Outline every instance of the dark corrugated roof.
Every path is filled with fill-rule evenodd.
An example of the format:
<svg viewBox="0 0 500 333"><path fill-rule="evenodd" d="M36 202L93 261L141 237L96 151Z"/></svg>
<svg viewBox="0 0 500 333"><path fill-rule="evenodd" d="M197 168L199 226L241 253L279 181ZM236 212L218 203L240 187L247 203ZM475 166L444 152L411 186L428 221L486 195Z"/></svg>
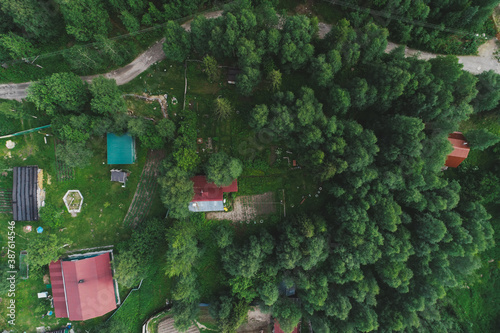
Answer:
<svg viewBox="0 0 500 333"><path fill-rule="evenodd" d="M111 171L111 181L124 182L125 182L127 177L127 173L122 171L112 170Z"/></svg>
<svg viewBox="0 0 500 333"><path fill-rule="evenodd" d="M227 78L228 82L236 82L237 76L237 75L241 73L241 70L237 68L229 68L227 72Z"/></svg>
<svg viewBox="0 0 500 333"><path fill-rule="evenodd" d="M13 167L13 189L12 193L13 211L13 219L16 221L31 221L38 220L37 190L38 174L38 166L29 166L25 167Z"/></svg>

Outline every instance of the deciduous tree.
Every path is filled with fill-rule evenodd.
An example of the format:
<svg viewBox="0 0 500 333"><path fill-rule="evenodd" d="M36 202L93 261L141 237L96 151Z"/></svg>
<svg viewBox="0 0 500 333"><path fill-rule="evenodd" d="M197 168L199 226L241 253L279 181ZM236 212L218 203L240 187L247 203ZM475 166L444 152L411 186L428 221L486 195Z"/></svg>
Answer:
<svg viewBox="0 0 500 333"><path fill-rule="evenodd" d="M91 110L96 113L106 115L127 111L127 107L125 101L121 95L122 95L114 79L108 79L102 76L93 79L93 80L89 87L89 90L91 94Z"/></svg>
<svg viewBox="0 0 500 333"><path fill-rule="evenodd" d="M90 163L93 153L91 149L87 148L85 142L77 142L67 141L66 143L57 146L57 158L71 168L76 167L81 168L86 166Z"/></svg>
<svg viewBox="0 0 500 333"><path fill-rule="evenodd" d="M211 155L207 164L205 168L207 176L207 180L214 183L218 186L227 186L231 184L242 172L243 166L240 160L229 156L223 152L219 152Z"/></svg>
<svg viewBox="0 0 500 333"><path fill-rule="evenodd" d="M188 56L191 51L191 40L189 35L183 28L173 21L169 21L165 28L165 34L166 40L163 45L163 49L167 58L179 62L183 62Z"/></svg>
<svg viewBox="0 0 500 333"><path fill-rule="evenodd" d="M104 8L103 3L98 0L76 0L72 1L62 0L57 0L60 9L66 23L66 30L69 34L74 36L79 41L87 41L94 40L97 35L107 35L110 26L109 21L109 16L107 12Z"/></svg>
<svg viewBox="0 0 500 333"><path fill-rule="evenodd" d="M39 269L43 266L50 264L51 262L59 260L60 256L66 252L66 248L72 244L70 240L63 237L59 237L54 234L43 234L38 237L36 237L28 242L27 251L29 254L26 259L26 263L29 264L30 268L35 270Z"/></svg>
<svg viewBox="0 0 500 333"><path fill-rule="evenodd" d="M45 111L48 115L53 115L57 112L64 111L79 112L87 101L88 96L87 93L86 84L76 75L72 73L56 73L44 80L37 82L31 84L28 89L28 95L27 100L34 103L38 110Z"/></svg>
<svg viewBox="0 0 500 333"><path fill-rule="evenodd" d="M35 54L36 50L30 42L24 38L13 33L9 32L10 33L4 35L0 35L0 45L4 47L9 53L12 59L18 59L27 58Z"/></svg>
<svg viewBox="0 0 500 333"><path fill-rule="evenodd" d="M500 142L500 137L494 134L483 128L479 129L474 129L466 132L466 140L470 145L472 149L483 150Z"/></svg>
<svg viewBox="0 0 500 333"><path fill-rule="evenodd" d="M190 179L188 173L179 167L169 165L165 175L159 178L158 181L161 188L161 198L163 203L170 211L170 216L174 218L186 218L189 214L188 205L194 196L193 183Z"/></svg>

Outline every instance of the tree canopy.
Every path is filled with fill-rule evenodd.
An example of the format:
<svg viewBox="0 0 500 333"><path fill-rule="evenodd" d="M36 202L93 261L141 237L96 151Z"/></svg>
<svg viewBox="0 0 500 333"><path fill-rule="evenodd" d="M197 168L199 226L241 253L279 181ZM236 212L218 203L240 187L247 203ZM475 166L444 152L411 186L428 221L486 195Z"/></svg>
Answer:
<svg viewBox="0 0 500 333"><path fill-rule="evenodd" d="M231 184L242 172L243 166L240 160L231 157L223 152L219 152L211 155L206 166L205 167L207 176L207 180L214 183L218 186L227 186Z"/></svg>

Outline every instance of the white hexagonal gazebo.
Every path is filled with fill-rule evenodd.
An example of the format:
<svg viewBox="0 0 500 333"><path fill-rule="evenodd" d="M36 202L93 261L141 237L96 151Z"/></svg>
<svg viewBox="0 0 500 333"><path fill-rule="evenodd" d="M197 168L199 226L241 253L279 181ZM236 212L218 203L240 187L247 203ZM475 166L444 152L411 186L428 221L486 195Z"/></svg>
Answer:
<svg viewBox="0 0 500 333"><path fill-rule="evenodd" d="M64 197L63 196L63 200L67 208L69 213L71 213L72 216L76 216L77 213L81 212L81 208L83 203L83 197L80 191L78 190L68 190Z"/></svg>

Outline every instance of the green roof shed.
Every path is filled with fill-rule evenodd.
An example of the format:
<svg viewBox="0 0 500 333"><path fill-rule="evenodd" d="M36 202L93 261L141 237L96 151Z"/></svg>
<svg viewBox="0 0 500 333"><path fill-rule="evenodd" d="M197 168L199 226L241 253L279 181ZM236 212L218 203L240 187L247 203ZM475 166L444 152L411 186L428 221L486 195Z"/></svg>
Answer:
<svg viewBox="0 0 500 333"><path fill-rule="evenodd" d="M135 149L135 142L134 138L127 133L121 136L118 136L112 133L107 133L107 164L134 164L136 156Z"/></svg>

